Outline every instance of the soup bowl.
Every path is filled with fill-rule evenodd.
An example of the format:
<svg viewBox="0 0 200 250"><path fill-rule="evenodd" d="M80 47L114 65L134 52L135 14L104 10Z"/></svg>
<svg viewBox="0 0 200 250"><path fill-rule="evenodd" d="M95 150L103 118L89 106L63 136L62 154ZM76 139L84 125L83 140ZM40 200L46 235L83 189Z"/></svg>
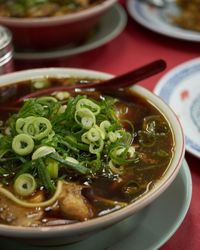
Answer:
<svg viewBox="0 0 200 250"><path fill-rule="evenodd" d="M176 177L182 164L185 150L184 137L182 129L178 119L170 107L157 96L146 89L138 85L131 86L131 92L145 100L150 105L161 113L168 123L172 134L173 142L173 152L169 161L168 166L159 179L155 181L152 187L141 195L132 201L128 205L116 210L94 218L65 225L56 225L29 227L0 224L0 236L4 237L8 237L29 242L32 244L41 245L50 245L69 244L84 239L101 230L102 230L131 216L135 216L137 223L139 223L138 218L139 211L151 203L167 189ZM12 102L16 92L15 83L29 80L40 79L44 77L54 78L73 77L83 79L97 79L102 80L110 78L114 76L106 73L81 69L65 68L44 68L42 69L33 69L11 73L0 77L1 106L5 108L4 101L7 97ZM23 92L20 87L18 92ZM30 85L30 82L25 83Z"/></svg>
<svg viewBox="0 0 200 250"><path fill-rule="evenodd" d="M59 47L66 46L79 41L87 38L90 34L91 29L96 25L100 17L111 7L116 3L116 0L106 0L97 3L97 4L82 10L60 16L38 17L30 18L32 17L17 17L0 17L0 24L6 27L11 31L13 38L13 42L14 46L17 51L34 50L48 50Z"/></svg>

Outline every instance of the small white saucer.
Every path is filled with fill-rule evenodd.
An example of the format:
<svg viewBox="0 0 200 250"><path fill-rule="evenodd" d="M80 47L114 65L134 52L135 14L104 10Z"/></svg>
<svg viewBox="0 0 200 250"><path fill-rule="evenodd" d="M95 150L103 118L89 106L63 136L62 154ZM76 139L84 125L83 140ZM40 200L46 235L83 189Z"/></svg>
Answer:
<svg viewBox="0 0 200 250"><path fill-rule="evenodd" d="M14 58L18 60L39 60L56 59L63 58L75 55L92 50L101 46L107 43L117 37L124 29L127 23L127 15L123 7L116 3L104 16L102 16L96 28L89 39L83 43L71 45L64 47L48 51L29 51L31 52L23 51L14 51Z"/></svg>
<svg viewBox="0 0 200 250"><path fill-rule="evenodd" d="M140 212L137 213L137 217L134 215L100 232L95 234L89 238L80 242L71 245L51 247L40 247L30 246L7 239L1 239L1 250L15 249L20 250L77 250L127 250L133 249L140 250L151 250L160 248L175 232L179 227L186 215L191 201L192 191L192 182L190 172L186 161L184 160L181 168L175 180L165 192L151 204Z"/></svg>
<svg viewBox="0 0 200 250"><path fill-rule="evenodd" d="M173 69L163 77L159 81L154 90L155 93L159 95L162 99L168 103L177 114L183 126L186 142L186 150L198 157L200 157L200 58L196 58L198 59L191 60L178 66Z"/></svg>

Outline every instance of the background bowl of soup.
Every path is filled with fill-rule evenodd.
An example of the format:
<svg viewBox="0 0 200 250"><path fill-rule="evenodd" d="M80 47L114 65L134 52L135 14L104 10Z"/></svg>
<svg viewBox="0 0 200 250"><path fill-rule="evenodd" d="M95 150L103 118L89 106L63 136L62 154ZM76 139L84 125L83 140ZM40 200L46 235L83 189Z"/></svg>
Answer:
<svg viewBox="0 0 200 250"><path fill-rule="evenodd" d="M89 237L93 234L125 219L132 215L137 216L138 212L152 202L166 190L174 180L180 169L184 156L185 149L184 138L181 126L174 112L157 96L139 85L135 85L128 90L113 91L102 93L78 89L66 92L66 87L76 84L85 84L113 77L112 75L95 71L68 68L44 68L15 72L0 77L0 97L1 103L0 114L1 124L0 128L1 132L0 160L1 164L0 189L0 236L13 238L29 242L38 245L56 245L70 243ZM19 136L27 136L27 134L31 136L36 145L25 155L24 150L26 141L20 145L22 152L15 150L16 141ZM39 180L39 189L27 197L20 193L38 178L37 171L39 171L39 178L48 169L48 176ZM49 181L57 186L57 190L50 198L48 193L44 193ZM15 139L12 138L12 149L2 153L3 146L13 133ZM59 164L59 178L55 179L55 165L49 162L48 155ZM9 161L13 164L12 174L7 174L2 170L6 170ZM61 183L65 190L71 185L72 189L62 194ZM70 162L68 171L64 168L66 161ZM24 182L18 178L23 175L26 186L19 184ZM67 125L71 120L78 123L74 126L71 122L67 131ZM85 146L89 147L93 155L89 155ZM17 116L8 116L8 113L15 113L19 112ZM49 205L43 203L50 199L54 199ZM86 213L80 212L82 205L86 209ZM57 134L58 142L51 143ZM66 206L71 207L71 212L66 212ZM76 172L79 167L82 167L81 174ZM45 133L51 122L51 130ZM104 152L98 149L104 144ZM117 119L121 123L111 123ZM38 135L38 129L42 129L41 134ZM88 167L93 173L85 171ZM70 118L73 112L76 118ZM15 124L8 128L8 123ZM37 112L43 112L43 117ZM90 136L93 144L91 148ZM48 107L54 110L49 112ZM102 140L103 144L96 142ZM32 165L26 164L28 160ZM79 135L76 139L72 136ZM15 161L20 166L15 166ZM97 133L101 139L97 139ZM28 109L29 104L32 108ZM5 122L9 117L9 121Z"/></svg>
<svg viewBox="0 0 200 250"><path fill-rule="evenodd" d="M68 45L70 44L87 38L90 34L91 29L95 27L99 19L117 0L96 0L92 1L88 0L81 0L63 1L15 1L11 0L9 1L1 1L0 6L0 24L9 28L13 36L13 43L17 51L18 50L47 50Z"/></svg>

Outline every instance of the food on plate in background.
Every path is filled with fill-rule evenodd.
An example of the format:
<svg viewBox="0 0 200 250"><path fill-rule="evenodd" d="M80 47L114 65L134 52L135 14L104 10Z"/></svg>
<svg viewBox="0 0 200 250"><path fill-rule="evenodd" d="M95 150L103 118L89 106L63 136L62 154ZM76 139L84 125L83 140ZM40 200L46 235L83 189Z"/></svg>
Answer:
<svg viewBox="0 0 200 250"><path fill-rule="evenodd" d="M183 28L192 30L196 31L200 31L200 0L189 0L191 1L185 0L176 0L176 3L180 9L180 14L172 17L173 23Z"/></svg>
<svg viewBox="0 0 200 250"><path fill-rule="evenodd" d="M29 17L33 18L36 17L41 17L60 16L82 10L91 6L98 4L105 0L49 0L1 0L0 3L0 16L5 17L16 17L20 18Z"/></svg>
<svg viewBox="0 0 200 250"><path fill-rule="evenodd" d="M57 78L50 77L19 82L14 85L0 88L0 92L14 88L16 94L1 103L0 116L0 201L0 223L9 225L32 226L48 226L74 223L102 216L122 208L136 201L151 190L162 177L168 168L174 155L174 137L169 123L161 112L147 100L130 90L119 90L112 94L95 91L79 90L64 91L62 87L68 84L86 83L96 80L73 78Z"/></svg>

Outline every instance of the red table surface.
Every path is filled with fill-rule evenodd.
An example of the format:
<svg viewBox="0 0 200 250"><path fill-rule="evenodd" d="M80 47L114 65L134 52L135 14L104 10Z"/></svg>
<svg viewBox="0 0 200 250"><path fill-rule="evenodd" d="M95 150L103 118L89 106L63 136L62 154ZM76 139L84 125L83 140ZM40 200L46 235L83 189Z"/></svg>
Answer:
<svg viewBox="0 0 200 250"><path fill-rule="evenodd" d="M31 68L52 66L57 67L72 67L96 70L118 75L132 69L156 59L163 58L167 63L167 68L164 72L150 78L139 84L153 91L153 89L159 79L170 70L179 64L196 57L200 56L200 44L191 42L177 40L154 33L142 27L129 17L128 19L128 23L124 31L116 38L102 47L96 49L73 57L45 62L39 62L35 63L31 62L27 63L20 61L15 61L16 70ZM200 191L199 187L200 181L200 160L187 152L185 156L188 163L192 175L193 187L192 201L188 212L182 224L173 236L161 248L161 250L200 250ZM124 0L119 1L123 6L126 9Z"/></svg>

